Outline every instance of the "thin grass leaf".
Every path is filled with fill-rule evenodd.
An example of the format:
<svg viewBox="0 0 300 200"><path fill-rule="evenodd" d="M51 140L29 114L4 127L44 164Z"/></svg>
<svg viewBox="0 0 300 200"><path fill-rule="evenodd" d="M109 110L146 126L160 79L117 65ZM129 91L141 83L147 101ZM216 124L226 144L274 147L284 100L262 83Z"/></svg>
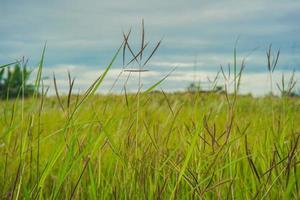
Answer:
<svg viewBox="0 0 300 200"><path fill-rule="evenodd" d="M163 82L165 79L171 75L174 70L175 72L176 67L171 71L163 78L151 86L145 91L143 92L146 94L150 92Z"/></svg>
<svg viewBox="0 0 300 200"><path fill-rule="evenodd" d="M144 23L144 19L142 19L142 32L141 36L142 34L141 44L141 48L140 53L141 51L140 56L140 63L142 61L143 51L145 48L144 44L145 40L145 32Z"/></svg>
<svg viewBox="0 0 300 200"><path fill-rule="evenodd" d="M152 57L159 47L162 41L163 40L160 40L155 47L148 58L144 63L143 66L145 66Z"/></svg>
<svg viewBox="0 0 300 200"><path fill-rule="evenodd" d="M58 102L60 106L63 111L64 112L65 112L64 107L59 94L57 85L56 80L55 74L53 72L53 80L54 84L55 92Z"/></svg>
<svg viewBox="0 0 300 200"><path fill-rule="evenodd" d="M45 42L42 53L38 68L37 74L36 77L34 87L35 88L33 96L36 97L38 94L40 86L41 79L43 66L44 62L44 58L45 54L46 46L47 43Z"/></svg>
<svg viewBox="0 0 300 200"><path fill-rule="evenodd" d="M16 61L8 64L0 65L0 69L8 67L15 64L19 63L19 61Z"/></svg>

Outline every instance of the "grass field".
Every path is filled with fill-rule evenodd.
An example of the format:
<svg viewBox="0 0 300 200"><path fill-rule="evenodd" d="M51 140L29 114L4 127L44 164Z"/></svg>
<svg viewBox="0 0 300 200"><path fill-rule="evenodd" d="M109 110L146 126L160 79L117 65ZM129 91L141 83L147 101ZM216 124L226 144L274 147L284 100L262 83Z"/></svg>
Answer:
<svg viewBox="0 0 300 200"><path fill-rule="evenodd" d="M120 95L99 95L91 96L82 103L74 114L72 112L82 97L61 97L59 102L56 97L44 97L21 100L1 101L0 152L0 198L49 199L199 199L299 199L298 183L300 179L299 170L299 147L298 143L300 127L300 98L282 98L272 97L258 98L209 93L169 93L155 92L139 95L139 108L136 94Z"/></svg>
<svg viewBox="0 0 300 200"><path fill-rule="evenodd" d="M133 57L129 63L136 61L140 64L138 69L129 73L141 72L160 44L159 42L146 61L142 63L143 41L139 53L133 53L128 44L129 33L124 36L125 45L121 46L106 69L84 93L77 95L72 94L74 82L69 74L69 93L61 96L57 89L55 75L53 80L56 96L46 96L47 90L42 83L42 73L45 48L44 48L34 83L35 93L29 98L24 98L25 83L21 87L17 98L0 100L0 199L217 199L299 199L299 176L300 98L289 95L295 85L293 75L286 84L284 78L278 87L281 91L281 97L271 95L255 98L250 95L246 96L238 95L244 64L237 68L236 49L234 49L234 62L231 76L222 71L224 82L224 90L217 92L205 92L201 91L169 93L162 91L154 91L166 77L145 90L127 94L126 89L118 95L101 95L96 93L123 46L123 63L126 44ZM273 93L272 77L279 55L271 57L271 45L267 52L270 88ZM139 87L143 83L139 77ZM233 88L233 92L228 92L228 88Z"/></svg>

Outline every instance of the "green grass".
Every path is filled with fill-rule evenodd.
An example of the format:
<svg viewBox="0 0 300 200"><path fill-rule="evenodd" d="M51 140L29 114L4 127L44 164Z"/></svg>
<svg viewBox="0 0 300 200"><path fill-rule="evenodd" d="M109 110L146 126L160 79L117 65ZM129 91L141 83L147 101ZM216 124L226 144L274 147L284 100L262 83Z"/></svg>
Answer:
<svg viewBox="0 0 300 200"><path fill-rule="evenodd" d="M127 70L131 73L139 72L138 87L142 85L141 74L145 66L160 45L160 40L144 62L142 55L146 46L143 27L141 48L137 53L133 52L128 42L130 32L124 35L124 41L104 71L83 94L77 96L72 93L74 81L69 73L69 93L62 97L57 90L55 75L53 79L56 96L46 96L47 90L42 81L42 74L46 45L44 46L36 77L34 82L35 92L31 98L24 99L24 84L16 99L0 100L0 199L166 199L299 199L299 177L300 98L288 97L295 85L293 75L286 86L284 78L280 87L282 97L269 96L256 98L238 95L242 74L245 67L244 59L240 67L237 66L237 51L235 45L233 60L233 74L228 73L221 67L225 90L219 93L213 92L187 92L177 93L153 92L172 72L153 85L134 94L126 94L126 80L123 92L119 95L101 95L96 93L104 80L107 73L114 63L119 53L123 51L123 68L114 85L123 71ZM274 58L270 46L267 56L272 87L272 73L275 69L279 54ZM133 61L138 63L138 69L129 69L125 68ZM127 48L133 58L126 64L125 53ZM231 95L226 91L231 88L235 89ZM216 86L218 75L212 85ZM0 66L3 69L11 64Z"/></svg>
<svg viewBox="0 0 300 200"><path fill-rule="evenodd" d="M299 148L297 144L300 128L300 98L278 98L274 97L256 98L249 96L238 96L235 106L230 106L225 94L201 93L166 93L157 92L145 94L140 93L139 124L136 124L137 94L121 95L93 95L69 118L67 108L63 111L55 97L37 98L13 101L0 101L0 122L0 192L1 198L42 199L153 199L190 199L194 198L215 199L220 198L227 199L298 199L299 161ZM76 96L71 96L70 111L76 107ZM61 97L61 102L65 107L68 103L68 97ZM229 96L231 102L234 96Z"/></svg>

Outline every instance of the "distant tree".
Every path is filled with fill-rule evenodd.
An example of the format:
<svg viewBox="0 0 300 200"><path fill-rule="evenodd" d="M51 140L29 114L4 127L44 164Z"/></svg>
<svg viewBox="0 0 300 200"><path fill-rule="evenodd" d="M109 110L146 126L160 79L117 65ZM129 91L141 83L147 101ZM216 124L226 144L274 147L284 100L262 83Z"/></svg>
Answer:
<svg viewBox="0 0 300 200"><path fill-rule="evenodd" d="M33 94L34 90L34 86L30 84L27 84L30 75L30 71L27 70L26 66L22 67L18 62L14 67L7 67L0 69L0 98L16 98L19 94L21 97L24 93L25 98Z"/></svg>
<svg viewBox="0 0 300 200"><path fill-rule="evenodd" d="M217 85L214 90L214 91L219 92L223 92L224 91L224 87L219 85Z"/></svg>
<svg viewBox="0 0 300 200"><path fill-rule="evenodd" d="M195 83L193 82L187 87L187 91L190 92L197 92L201 91L201 88L200 83Z"/></svg>

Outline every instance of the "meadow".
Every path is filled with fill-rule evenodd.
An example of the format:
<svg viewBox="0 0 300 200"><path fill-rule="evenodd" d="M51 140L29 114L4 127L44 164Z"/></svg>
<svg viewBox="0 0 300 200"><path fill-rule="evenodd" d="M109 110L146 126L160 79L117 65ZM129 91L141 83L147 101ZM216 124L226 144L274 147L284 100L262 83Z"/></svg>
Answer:
<svg viewBox="0 0 300 200"><path fill-rule="evenodd" d="M30 98L24 98L24 83L17 98L0 100L0 197L4 199L299 199L299 174L300 98L287 95L294 83L288 84L288 90L282 81L282 96L269 95L255 98L250 95L239 95L238 91L244 65L237 67L235 49L232 81L226 81L224 91L214 92L193 91L169 93L162 90L156 91L163 79L147 89L133 93L126 93L126 87L122 94L111 94L103 95L96 93L119 52L127 43L125 35L125 41L103 73L84 93L77 95L72 93L74 82L69 75L69 93L61 96L57 89L55 76L53 80L56 91L56 96L46 96L47 88L43 87L42 75L44 52L38 69L34 86L37 89ZM268 67L271 77L277 61L276 56L273 62L269 62ZM144 48L142 44L141 52L133 55L131 62L137 60ZM229 84L233 85L233 92L226 91ZM144 64L151 58L159 45L158 44ZM136 72L141 73L143 68L139 68Z"/></svg>
<svg viewBox="0 0 300 200"><path fill-rule="evenodd" d="M165 94L159 92L140 96L140 109L136 109L136 95L120 96L105 96L97 95L90 98L70 120L68 116L68 109L73 106L73 102L63 111L55 98L29 99L12 103L1 102L1 152L0 163L1 181L1 198L16 199L174 199L254 199L299 199L298 187L299 173L299 144L300 99L284 99L268 97L256 99L250 96L239 96L233 108L228 104L225 96L220 94L185 93ZM62 98L62 105L68 105L67 98Z"/></svg>

